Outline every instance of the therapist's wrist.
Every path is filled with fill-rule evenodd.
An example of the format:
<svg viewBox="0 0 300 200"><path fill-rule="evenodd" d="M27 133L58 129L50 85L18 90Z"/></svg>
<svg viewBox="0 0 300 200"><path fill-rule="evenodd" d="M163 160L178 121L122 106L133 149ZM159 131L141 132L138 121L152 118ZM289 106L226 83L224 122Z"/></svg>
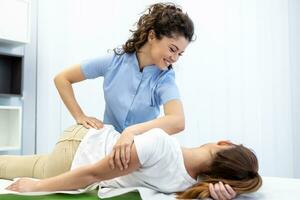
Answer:
<svg viewBox="0 0 300 200"><path fill-rule="evenodd" d="M79 119L86 116L83 112L79 112L75 114L74 115L75 120Z"/></svg>
<svg viewBox="0 0 300 200"><path fill-rule="evenodd" d="M139 135L140 133L140 132L137 126L135 125L131 125L133 126L128 127L123 131L128 134Z"/></svg>

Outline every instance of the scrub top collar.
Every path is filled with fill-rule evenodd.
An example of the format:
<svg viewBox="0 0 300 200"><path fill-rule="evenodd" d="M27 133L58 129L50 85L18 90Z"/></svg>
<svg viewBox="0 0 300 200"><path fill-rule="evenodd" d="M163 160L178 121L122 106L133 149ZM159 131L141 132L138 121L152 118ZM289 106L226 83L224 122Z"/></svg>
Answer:
<svg viewBox="0 0 300 200"><path fill-rule="evenodd" d="M140 73L145 75L146 74L154 74L159 73L163 71L165 71L165 70L161 70L154 64L145 66L143 69L143 71L140 71L140 69L138 61L136 52L134 52L132 56L134 65L135 65L135 69ZM167 70L168 68L165 69Z"/></svg>

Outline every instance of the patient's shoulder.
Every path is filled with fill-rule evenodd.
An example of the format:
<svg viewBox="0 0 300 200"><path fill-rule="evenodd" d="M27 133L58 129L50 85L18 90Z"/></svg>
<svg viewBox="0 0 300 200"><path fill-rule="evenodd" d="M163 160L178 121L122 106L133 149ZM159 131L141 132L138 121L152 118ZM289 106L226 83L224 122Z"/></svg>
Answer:
<svg viewBox="0 0 300 200"><path fill-rule="evenodd" d="M169 136L168 135L168 134L161 129L155 128L134 137L134 141L137 151L137 152L140 162L143 166L147 166L151 165L162 155L161 151L163 151L164 147L165 147L167 142L166 141Z"/></svg>

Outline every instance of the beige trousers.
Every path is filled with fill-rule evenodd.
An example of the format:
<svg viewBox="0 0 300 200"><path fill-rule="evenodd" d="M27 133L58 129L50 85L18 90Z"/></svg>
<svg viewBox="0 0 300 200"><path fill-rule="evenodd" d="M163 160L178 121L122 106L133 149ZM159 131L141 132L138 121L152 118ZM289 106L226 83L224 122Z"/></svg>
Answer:
<svg viewBox="0 0 300 200"><path fill-rule="evenodd" d="M73 159L77 149L81 141L87 132L88 129L85 128L81 125L73 125L65 130L63 134L60 138L51 154L44 155L14 156L8 155L4 155L0 156L0 179L12 179L18 177L31 177L41 179L55 176L63 173L70 170Z"/></svg>

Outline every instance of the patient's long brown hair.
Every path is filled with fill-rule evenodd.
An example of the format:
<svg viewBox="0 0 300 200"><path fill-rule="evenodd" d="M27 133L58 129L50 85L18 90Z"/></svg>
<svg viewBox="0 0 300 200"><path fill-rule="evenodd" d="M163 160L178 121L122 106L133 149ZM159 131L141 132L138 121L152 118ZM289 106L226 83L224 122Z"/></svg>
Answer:
<svg viewBox="0 0 300 200"><path fill-rule="evenodd" d="M210 196L209 189L209 183L217 183L220 181L231 186L236 192L238 194L248 193L257 191L261 187L262 183L261 177L258 173L258 162L257 158L253 152L247 148L242 145L234 145L234 147L229 149L223 150L217 153L216 154L212 163L209 171L201 174L202 178L201 182L198 183L192 187L183 192L179 193L177 198L181 199L196 198L207 198Z"/></svg>

